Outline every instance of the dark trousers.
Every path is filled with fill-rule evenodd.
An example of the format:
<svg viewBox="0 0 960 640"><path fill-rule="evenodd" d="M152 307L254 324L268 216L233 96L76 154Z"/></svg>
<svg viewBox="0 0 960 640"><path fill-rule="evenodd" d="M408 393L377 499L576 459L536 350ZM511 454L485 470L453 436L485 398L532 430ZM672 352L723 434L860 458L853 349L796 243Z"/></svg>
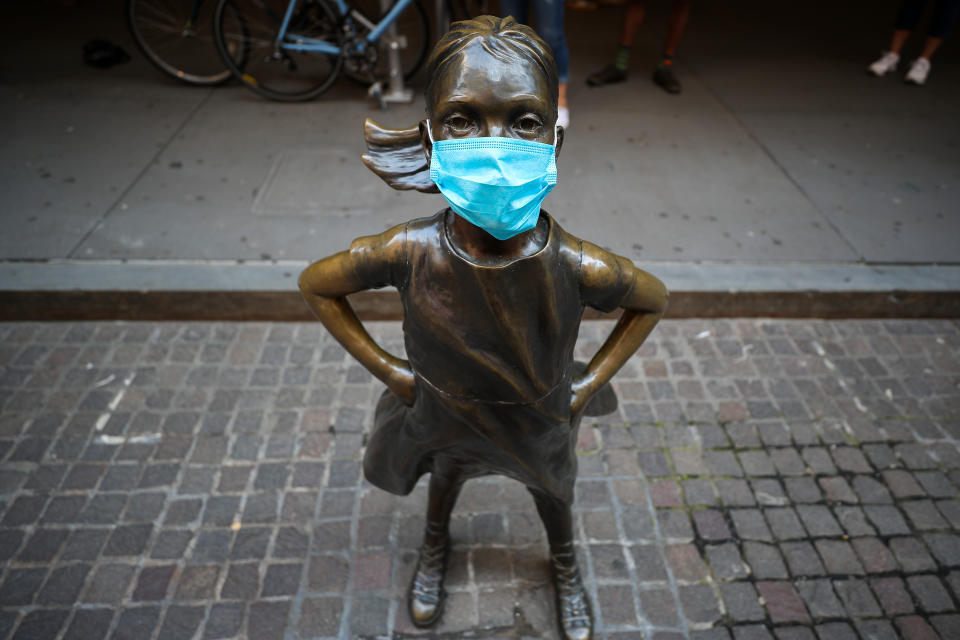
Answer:
<svg viewBox="0 0 960 640"><path fill-rule="evenodd" d="M932 37L944 38L948 35L960 12L960 0L936 0L931 24L928 35ZM928 0L904 0L895 23L895 28L899 30L911 30L915 29Z"/></svg>

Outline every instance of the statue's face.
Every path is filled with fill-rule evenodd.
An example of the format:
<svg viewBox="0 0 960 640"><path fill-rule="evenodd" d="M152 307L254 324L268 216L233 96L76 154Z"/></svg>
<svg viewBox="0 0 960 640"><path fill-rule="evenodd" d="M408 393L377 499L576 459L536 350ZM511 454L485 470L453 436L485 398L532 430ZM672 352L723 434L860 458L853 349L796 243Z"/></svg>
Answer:
<svg viewBox="0 0 960 640"><path fill-rule="evenodd" d="M434 140L476 137L497 137L520 138L548 144L554 144L556 111L552 106L546 80L535 65L500 60L484 51L479 40L474 40L458 55L459 61L449 65L435 81L435 101L428 110L431 115L431 128Z"/></svg>

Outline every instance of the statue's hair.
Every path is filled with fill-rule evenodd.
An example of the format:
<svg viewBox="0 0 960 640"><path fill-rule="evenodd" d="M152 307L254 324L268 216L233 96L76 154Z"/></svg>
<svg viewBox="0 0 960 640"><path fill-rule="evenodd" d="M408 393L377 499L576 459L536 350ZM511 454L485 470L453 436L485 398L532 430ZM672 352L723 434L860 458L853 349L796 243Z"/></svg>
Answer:
<svg viewBox="0 0 960 640"><path fill-rule="evenodd" d="M546 81L552 108L556 110L558 98L558 73L550 47L529 27L518 23L511 17L480 16L475 19L455 22L434 48L427 62L426 70L428 81L425 91L428 115L435 98L435 80L460 59L465 49L474 41L479 41L484 51L502 61L532 66L541 72ZM367 118L363 127L368 150L362 158L365 165L395 189L410 189L434 193L439 191L429 177L429 168L421 141L419 130L416 126L404 129L387 129Z"/></svg>
<svg viewBox="0 0 960 640"><path fill-rule="evenodd" d="M428 82L425 91L428 112L435 99L435 82L472 42L479 41L482 49L497 59L507 62L533 65L541 72L547 83L551 105L556 108L558 97L558 72L551 48L529 27L519 23L511 16L499 17L486 15L453 23L449 31L440 38L427 60L426 69Z"/></svg>

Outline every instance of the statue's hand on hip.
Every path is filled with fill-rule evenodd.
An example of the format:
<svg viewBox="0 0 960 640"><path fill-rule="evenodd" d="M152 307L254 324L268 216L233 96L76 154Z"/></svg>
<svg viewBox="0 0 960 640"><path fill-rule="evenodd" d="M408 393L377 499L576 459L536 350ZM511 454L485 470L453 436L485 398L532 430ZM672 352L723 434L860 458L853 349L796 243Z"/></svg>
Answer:
<svg viewBox="0 0 960 640"><path fill-rule="evenodd" d="M414 404L416 393L415 376L408 364L406 367L394 367L386 383L389 389L403 401L406 405L411 406Z"/></svg>
<svg viewBox="0 0 960 640"><path fill-rule="evenodd" d="M595 391L593 387L594 377L591 373L586 373L574 378L571 383L571 397L570 406L571 416L576 416L583 412L588 402Z"/></svg>

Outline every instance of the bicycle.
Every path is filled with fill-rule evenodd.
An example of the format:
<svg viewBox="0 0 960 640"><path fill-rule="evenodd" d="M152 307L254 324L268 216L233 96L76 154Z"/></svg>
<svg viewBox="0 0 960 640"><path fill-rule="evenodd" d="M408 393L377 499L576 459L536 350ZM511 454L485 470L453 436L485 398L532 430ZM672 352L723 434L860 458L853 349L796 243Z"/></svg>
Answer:
<svg viewBox="0 0 960 640"><path fill-rule="evenodd" d="M210 86L218 85L230 79L231 71L223 62L214 42L212 25L214 4L213 0L126 0L126 20L134 41L147 60L164 73L182 82L193 85ZM237 49L231 52L241 66L244 62L241 50Z"/></svg>
<svg viewBox="0 0 960 640"><path fill-rule="evenodd" d="M214 39L223 61L244 86L267 98L283 101L303 101L315 98L328 90L342 71L355 80L376 84L385 74L391 49L399 55L403 78L408 79L417 72L425 59L430 42L429 24L421 0L396 0L385 12L344 0L217 0L213 15ZM387 36L387 30L394 26L397 36ZM376 22L370 15L378 15Z"/></svg>

